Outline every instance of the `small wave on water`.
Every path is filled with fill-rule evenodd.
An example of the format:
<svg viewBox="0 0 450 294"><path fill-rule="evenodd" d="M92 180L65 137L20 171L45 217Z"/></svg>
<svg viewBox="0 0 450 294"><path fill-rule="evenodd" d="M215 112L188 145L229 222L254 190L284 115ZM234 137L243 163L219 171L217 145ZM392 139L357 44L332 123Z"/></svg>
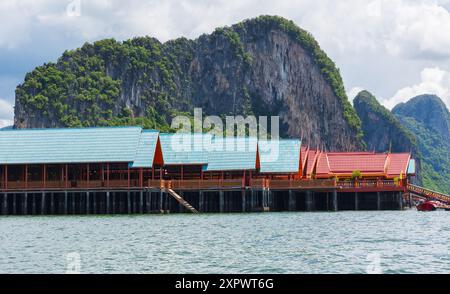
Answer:
<svg viewBox="0 0 450 294"><path fill-rule="evenodd" d="M450 273L450 249L448 241L450 212L439 212L424 214L413 211L391 212L290 213L246 214L169 215L62 217L0 217L0 273L65 273L68 254L75 253L80 257L81 271L85 273L366 273L375 268L384 273Z"/></svg>

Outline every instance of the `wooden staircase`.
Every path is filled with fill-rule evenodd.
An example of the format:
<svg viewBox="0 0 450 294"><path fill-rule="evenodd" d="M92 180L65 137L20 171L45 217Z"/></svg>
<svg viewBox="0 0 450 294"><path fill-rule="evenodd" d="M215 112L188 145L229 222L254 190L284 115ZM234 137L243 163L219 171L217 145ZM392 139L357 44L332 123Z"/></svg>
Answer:
<svg viewBox="0 0 450 294"><path fill-rule="evenodd" d="M184 207L188 210L193 213L199 213L195 208L182 197L173 190L171 189L166 189L167 193L169 194L176 200Z"/></svg>

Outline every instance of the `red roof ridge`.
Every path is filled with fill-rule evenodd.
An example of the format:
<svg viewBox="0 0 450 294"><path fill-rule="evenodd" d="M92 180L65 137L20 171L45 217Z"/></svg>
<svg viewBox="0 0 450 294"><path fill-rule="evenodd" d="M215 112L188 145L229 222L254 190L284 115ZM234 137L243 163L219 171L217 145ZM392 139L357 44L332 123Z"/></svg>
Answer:
<svg viewBox="0 0 450 294"><path fill-rule="evenodd" d="M388 153L386 159L384 167L384 174L387 174L390 164L390 157L391 153Z"/></svg>
<svg viewBox="0 0 450 294"><path fill-rule="evenodd" d="M326 160L327 162L328 169L332 174L330 164L327 153L325 153Z"/></svg>

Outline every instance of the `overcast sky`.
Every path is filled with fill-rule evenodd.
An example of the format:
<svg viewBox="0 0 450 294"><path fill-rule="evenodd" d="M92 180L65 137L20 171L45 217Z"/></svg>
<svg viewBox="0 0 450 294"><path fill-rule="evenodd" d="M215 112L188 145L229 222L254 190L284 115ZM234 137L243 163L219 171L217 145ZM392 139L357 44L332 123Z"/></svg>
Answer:
<svg viewBox="0 0 450 294"><path fill-rule="evenodd" d="M123 40L136 36L151 35L163 41L182 36L195 39L199 34L212 32L215 27L228 25L263 14L278 15L291 19L301 27L312 33L325 51L340 68L350 99L361 89L369 89L388 109L418 94L431 93L439 95L450 108L450 0L338 0L278 0L274 1L248 0L149 0L145 1L133 0L122 1L118 0L0 0L0 126L10 123L13 116L14 88L23 81L24 75L35 67L49 61L55 61L64 50L77 48L87 41L91 42L99 39L112 37Z"/></svg>

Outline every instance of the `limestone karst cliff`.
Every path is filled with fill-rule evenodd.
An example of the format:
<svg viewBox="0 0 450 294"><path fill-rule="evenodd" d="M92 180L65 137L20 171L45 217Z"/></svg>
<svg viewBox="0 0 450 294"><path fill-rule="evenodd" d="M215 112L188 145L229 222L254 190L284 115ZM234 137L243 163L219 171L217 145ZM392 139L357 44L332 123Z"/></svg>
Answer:
<svg viewBox="0 0 450 294"><path fill-rule="evenodd" d="M65 52L56 63L49 63L34 69L16 89L15 128L71 127L86 126L140 124L149 128L168 130L172 117L181 113L192 114L194 107L201 107L206 115L279 115L281 119L281 136L298 138L303 134L305 144L324 147L330 150L356 150L362 147L361 123L347 98L339 71L310 34L296 26L293 22L274 16L262 16L228 27L217 29L211 34L204 34L194 41L182 38L164 43L150 37L141 37L122 42L109 39L85 45L78 49Z"/></svg>

